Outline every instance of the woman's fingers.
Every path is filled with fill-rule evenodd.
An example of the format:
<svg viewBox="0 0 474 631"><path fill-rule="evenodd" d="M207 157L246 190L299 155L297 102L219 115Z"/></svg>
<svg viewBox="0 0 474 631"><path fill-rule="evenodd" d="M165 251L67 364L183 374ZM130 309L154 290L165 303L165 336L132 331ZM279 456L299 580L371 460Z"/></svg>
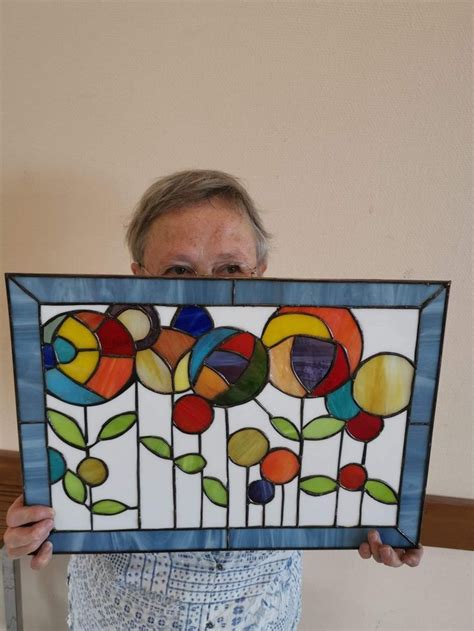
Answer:
<svg viewBox="0 0 474 631"><path fill-rule="evenodd" d="M402 558L403 563L411 567L415 567L419 565L423 556L424 551L423 546L419 544L418 548L412 549L406 551Z"/></svg>
<svg viewBox="0 0 474 631"><path fill-rule="evenodd" d="M367 542L363 542L359 547L359 555L364 559L370 559L371 557L371 551L370 546Z"/></svg>
<svg viewBox="0 0 474 631"><path fill-rule="evenodd" d="M380 549L382 545L382 542L379 533L375 530L371 530L368 534L368 545L369 543L371 553L375 561L379 563L382 563L381 553Z"/></svg>
<svg viewBox="0 0 474 631"><path fill-rule="evenodd" d="M399 567L403 565L402 561L399 554L391 546L387 545L382 545L380 548L380 552L381 560L386 566L395 567Z"/></svg>
<svg viewBox="0 0 474 631"><path fill-rule="evenodd" d="M50 519L45 519L31 526L14 528L7 528L4 535L4 540L8 554L11 558L18 558L24 554L28 554L36 550L48 536L54 526L54 522Z"/></svg>
<svg viewBox="0 0 474 631"><path fill-rule="evenodd" d="M6 520L7 527L14 528L19 527L46 519L52 519L54 516L54 511L51 507L38 505L32 506L24 506L22 496L20 496L10 507L7 513Z"/></svg>
<svg viewBox="0 0 474 631"><path fill-rule="evenodd" d="M36 570L40 570L44 568L50 561L52 557L53 546L51 542L45 541L41 546L37 553L33 557L30 565L32 569Z"/></svg>
<svg viewBox="0 0 474 631"><path fill-rule="evenodd" d="M33 569L40 569L48 564L51 558L53 548L50 542L45 541L54 526L54 511L51 507L38 505L32 506L24 506L23 496L19 496L10 507L7 513L6 520L7 527L3 538L8 556L13 559L17 559L29 554L35 553L30 564Z"/></svg>
<svg viewBox="0 0 474 631"><path fill-rule="evenodd" d="M411 567L415 567L419 565L423 555L423 548L421 544L415 549L406 550L401 548L393 548L389 545L382 543L379 532L375 530L370 530L367 537L367 542L362 543L359 548L359 553L362 558L367 559L372 556L376 562L381 563L390 567L399 567L405 564Z"/></svg>

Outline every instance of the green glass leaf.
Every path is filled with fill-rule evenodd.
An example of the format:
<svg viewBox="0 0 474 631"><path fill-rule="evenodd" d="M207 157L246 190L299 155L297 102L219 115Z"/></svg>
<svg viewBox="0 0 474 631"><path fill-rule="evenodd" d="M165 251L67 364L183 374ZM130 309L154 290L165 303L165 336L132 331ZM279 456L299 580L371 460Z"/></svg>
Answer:
<svg viewBox="0 0 474 631"><path fill-rule="evenodd" d="M222 482L216 478L210 477L203 477L203 489L205 494L211 502L223 507L227 507L228 503L228 492L226 488Z"/></svg>
<svg viewBox="0 0 474 631"><path fill-rule="evenodd" d="M60 412L48 408L47 413L48 421L53 430L59 438L65 442L79 449L86 449L86 444L83 434L77 422L71 417Z"/></svg>
<svg viewBox="0 0 474 631"><path fill-rule="evenodd" d="M65 492L71 500L75 501L76 503L83 504L85 503L87 496L87 492L86 487L82 480L75 474L71 471L68 470L64 476L63 481L63 487Z"/></svg>
<svg viewBox="0 0 474 631"><path fill-rule="evenodd" d="M113 515L121 513L127 510L128 508L124 503L115 500L108 499L95 502L92 506L92 513L100 515Z"/></svg>
<svg viewBox="0 0 474 631"><path fill-rule="evenodd" d="M194 474L199 472L203 470L207 463L207 462L200 454L194 453L190 453L176 458L174 462L179 469L186 473L190 474Z"/></svg>
<svg viewBox="0 0 474 631"><path fill-rule="evenodd" d="M327 416L322 416L317 418L316 418L307 423L303 429L303 438L310 440L321 440L335 435L343 429L346 421Z"/></svg>
<svg viewBox="0 0 474 631"><path fill-rule="evenodd" d="M129 430L135 423L137 419L137 416L135 412L130 412L117 415L107 420L103 425L98 436L98 440L109 440L120 436Z"/></svg>
<svg viewBox="0 0 474 631"><path fill-rule="evenodd" d="M300 437L298 430L294 424L286 418L282 417L274 417L270 419L272 425L278 433L288 439L292 440L299 441Z"/></svg>
<svg viewBox="0 0 474 631"><path fill-rule="evenodd" d="M383 482L378 480L368 479L365 484L365 490L368 494L371 497L375 500L387 504L397 504L398 502L397 494L395 492L390 486Z"/></svg>
<svg viewBox="0 0 474 631"><path fill-rule="evenodd" d="M162 458L167 459L172 458L172 452L171 447L168 442L164 439L160 437L154 436L146 436L148 437L143 437L139 440L144 446L154 454Z"/></svg>
<svg viewBox="0 0 474 631"><path fill-rule="evenodd" d="M330 493L336 490L338 485L336 480L326 476L308 476L300 480L300 489L309 495L318 496Z"/></svg>

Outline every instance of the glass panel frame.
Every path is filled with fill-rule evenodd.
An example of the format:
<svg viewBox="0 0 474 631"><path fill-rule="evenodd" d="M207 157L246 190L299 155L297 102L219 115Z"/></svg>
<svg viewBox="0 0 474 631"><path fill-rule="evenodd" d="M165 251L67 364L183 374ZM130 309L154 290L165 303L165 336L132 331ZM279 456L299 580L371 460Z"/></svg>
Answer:
<svg viewBox="0 0 474 631"><path fill-rule="evenodd" d="M353 309L416 309L418 313L413 385L407 415L396 522L394 526L376 526L385 542L395 547L409 548L418 545L427 477L450 283L446 281L334 280L249 279L175 279L121 276L89 276L6 274L14 366L16 399L25 503L52 505L48 449L47 397L42 356L41 325L41 308L46 305L139 305L227 307L247 306L276 307L327 307ZM228 522L222 527L149 529L133 527L99 530L54 531L49 537L56 553L80 553L190 550L287 549L333 549L356 548L366 539L369 526L296 526L232 527ZM188 460L186 466L200 466L194 461ZM313 378L310 370L306 378Z"/></svg>

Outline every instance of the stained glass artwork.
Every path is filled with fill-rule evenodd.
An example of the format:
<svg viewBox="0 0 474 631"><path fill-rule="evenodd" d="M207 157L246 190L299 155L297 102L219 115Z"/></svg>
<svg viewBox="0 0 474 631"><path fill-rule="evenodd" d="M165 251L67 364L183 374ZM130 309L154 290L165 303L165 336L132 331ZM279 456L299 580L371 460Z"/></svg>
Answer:
<svg viewBox="0 0 474 631"><path fill-rule="evenodd" d="M275 279L182 279L84 276L7 275L25 503L51 505L56 509L55 528L50 537L56 553L156 550L357 548L371 528L378 528L385 542L405 549L418 545L450 282L370 281L306 281Z"/></svg>

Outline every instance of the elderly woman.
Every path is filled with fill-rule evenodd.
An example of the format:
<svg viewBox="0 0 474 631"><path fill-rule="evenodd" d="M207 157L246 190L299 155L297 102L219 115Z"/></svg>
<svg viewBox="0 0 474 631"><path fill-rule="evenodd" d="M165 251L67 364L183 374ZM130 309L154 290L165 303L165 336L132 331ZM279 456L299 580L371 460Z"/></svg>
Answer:
<svg viewBox="0 0 474 631"><path fill-rule="evenodd" d="M299 551L283 550L259 551L143 553L129 554L72 555L69 568L69 626L75 631L142 629L177 629L183 631L210 629L254 629L287 631L297 628L301 611L301 555ZM238 277L261 276L267 268L268 236L252 199L237 179L220 171L194 170L180 172L161 178L146 191L138 205L128 229L127 240L133 260L131 268L135 275L178 277L210 276L219 277ZM4 540L9 554L13 559L34 552L30 566L38 570L51 560L52 544L44 541L55 524L52 508L42 506L25 506L19 497L9 510ZM395 550L382 543L377 532L373 531L359 549L360 557L395 567L405 564L416 567L421 559L422 550Z"/></svg>

